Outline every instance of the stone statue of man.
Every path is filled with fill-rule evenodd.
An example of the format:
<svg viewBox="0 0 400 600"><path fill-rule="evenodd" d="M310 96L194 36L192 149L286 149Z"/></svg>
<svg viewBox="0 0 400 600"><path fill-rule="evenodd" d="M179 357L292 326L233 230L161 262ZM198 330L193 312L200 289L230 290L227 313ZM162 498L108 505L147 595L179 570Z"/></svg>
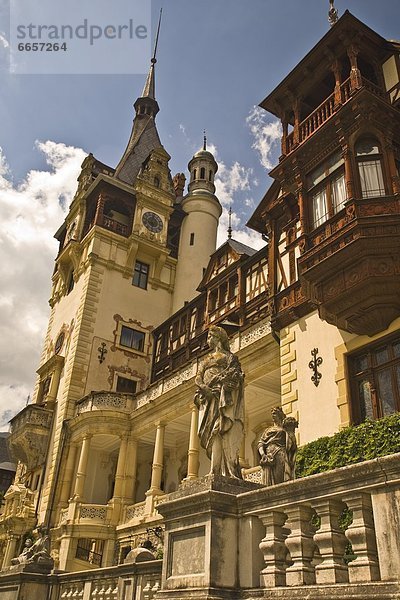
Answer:
<svg viewBox="0 0 400 600"><path fill-rule="evenodd" d="M239 360L230 350L228 335L224 329L212 325L209 330L208 341L211 352L201 364L198 371L195 382L197 386L194 401L200 412L200 423L199 432L200 442L211 461L211 474L242 479L239 463L239 451L243 435L244 421L243 381L244 377Z"/></svg>
<svg viewBox="0 0 400 600"><path fill-rule="evenodd" d="M292 417L287 417L280 407L274 407L271 412L274 424L266 429L263 433L258 444L258 450L261 458L260 463L263 470L262 477L262 483L269 486L295 479L295 461L297 450L297 444L295 434L295 429L298 425L297 420Z"/></svg>

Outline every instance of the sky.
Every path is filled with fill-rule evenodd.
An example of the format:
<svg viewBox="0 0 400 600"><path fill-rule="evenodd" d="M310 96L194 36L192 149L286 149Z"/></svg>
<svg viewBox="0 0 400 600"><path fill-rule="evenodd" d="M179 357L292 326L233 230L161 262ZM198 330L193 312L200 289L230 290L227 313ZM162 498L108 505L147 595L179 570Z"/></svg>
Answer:
<svg viewBox="0 0 400 600"><path fill-rule="evenodd" d="M134 101L141 94L145 74L19 75L9 72L10 29L10 6L23 0L0 0L0 400L0 430L6 429L8 420L23 407L32 391L49 313L50 285L57 245L52 236L62 222L74 193L80 165L89 151L104 163L115 166L124 151L131 129ZM202 144L203 130L207 131L208 144L218 160L217 193L224 208L218 239L221 244L226 237L227 211L232 205L234 238L259 248L262 243L259 235L245 229L245 223L271 183L268 172L279 158L280 125L275 118L256 106L269 93L329 29L327 17L329 0L154 0L150 4L153 36L161 5L163 12L156 67L156 94L160 109L157 125L162 143L171 156L170 166L172 173L187 172L187 164L193 154ZM400 39L400 9L398 0L335 0L340 15L347 9L387 39ZM116 0L111 4L116 18L126 13L134 0ZM127 47L121 57L110 55L112 73L121 70L119 62L126 64ZM77 1L52 0L52 5L72 6ZM86 4L99 10L100 0L85 0Z"/></svg>

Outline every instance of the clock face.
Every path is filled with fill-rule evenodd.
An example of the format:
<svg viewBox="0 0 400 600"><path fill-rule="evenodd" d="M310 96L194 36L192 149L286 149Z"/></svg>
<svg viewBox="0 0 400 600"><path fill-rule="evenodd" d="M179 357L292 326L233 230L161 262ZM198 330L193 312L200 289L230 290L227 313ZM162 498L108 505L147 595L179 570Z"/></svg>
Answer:
<svg viewBox="0 0 400 600"><path fill-rule="evenodd" d="M160 216L153 212L145 212L142 216L142 221L145 227L150 231L154 233L158 233L162 231L163 227L163 222Z"/></svg>

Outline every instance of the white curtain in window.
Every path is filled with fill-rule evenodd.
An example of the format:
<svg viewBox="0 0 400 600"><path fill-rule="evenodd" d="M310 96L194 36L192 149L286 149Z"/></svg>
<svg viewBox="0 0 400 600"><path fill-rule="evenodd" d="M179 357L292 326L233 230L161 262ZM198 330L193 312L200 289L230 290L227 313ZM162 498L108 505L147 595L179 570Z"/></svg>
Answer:
<svg viewBox="0 0 400 600"><path fill-rule="evenodd" d="M312 200L313 218L313 223L314 227L318 227L321 224L328 219L327 200L326 193L326 189L324 188L312 196Z"/></svg>
<svg viewBox="0 0 400 600"><path fill-rule="evenodd" d="M359 169L362 193L363 198L367 198L385 195L383 176L381 163L379 159L375 160L371 160L359 162Z"/></svg>
<svg viewBox="0 0 400 600"><path fill-rule="evenodd" d="M340 211L344 206L346 199L346 188L344 174L339 175L339 176L332 180L331 184L332 198L333 212L336 213Z"/></svg>

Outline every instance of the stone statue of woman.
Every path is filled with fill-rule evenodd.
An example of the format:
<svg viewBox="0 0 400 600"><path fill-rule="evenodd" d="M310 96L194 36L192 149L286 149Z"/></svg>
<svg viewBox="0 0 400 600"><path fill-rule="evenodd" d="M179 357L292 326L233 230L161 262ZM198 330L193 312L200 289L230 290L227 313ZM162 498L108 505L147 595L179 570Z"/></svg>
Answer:
<svg viewBox="0 0 400 600"><path fill-rule="evenodd" d="M297 450L297 444L295 436L295 429L298 425L297 420L292 417L287 417L280 407L274 407L271 412L274 424L266 429L263 433L258 444L258 450L261 458L260 463L262 470L262 483L269 486L295 479L295 461Z"/></svg>
<svg viewBox="0 0 400 600"><path fill-rule="evenodd" d="M209 330L208 341L211 353L200 365L195 382L197 386L194 401L200 412L200 419L199 436L201 445L206 451L207 455L211 460L211 469L210 474L242 479L239 463L239 451L243 435L244 421L243 388L243 381L244 377L239 360L230 350L228 335L224 329L212 325Z"/></svg>

